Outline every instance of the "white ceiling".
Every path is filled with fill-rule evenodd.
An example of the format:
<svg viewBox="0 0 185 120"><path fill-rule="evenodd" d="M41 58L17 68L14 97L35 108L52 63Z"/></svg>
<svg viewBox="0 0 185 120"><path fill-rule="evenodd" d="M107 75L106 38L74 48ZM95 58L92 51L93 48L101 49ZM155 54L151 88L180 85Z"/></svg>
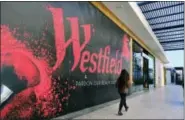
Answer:
<svg viewBox="0 0 185 120"><path fill-rule="evenodd" d="M162 47L152 30L150 26L142 13L140 9L137 5L136 2L103 2L104 5L113 13L135 34L142 40L163 63L168 63L168 60Z"/></svg>

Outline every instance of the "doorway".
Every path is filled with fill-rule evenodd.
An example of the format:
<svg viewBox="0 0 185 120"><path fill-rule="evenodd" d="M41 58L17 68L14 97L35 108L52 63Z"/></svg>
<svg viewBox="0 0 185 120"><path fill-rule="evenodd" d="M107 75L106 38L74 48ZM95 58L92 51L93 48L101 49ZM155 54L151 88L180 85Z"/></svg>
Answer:
<svg viewBox="0 0 185 120"><path fill-rule="evenodd" d="M149 84L148 80L149 76L149 68L148 70L149 66L148 62L149 62L147 58L143 57L143 79L144 83L143 81L143 87L149 89Z"/></svg>

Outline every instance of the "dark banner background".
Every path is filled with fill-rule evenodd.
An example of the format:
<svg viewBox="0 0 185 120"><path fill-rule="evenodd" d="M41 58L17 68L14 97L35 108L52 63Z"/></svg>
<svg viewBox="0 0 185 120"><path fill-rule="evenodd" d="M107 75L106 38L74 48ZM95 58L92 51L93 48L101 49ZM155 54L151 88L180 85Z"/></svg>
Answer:
<svg viewBox="0 0 185 120"><path fill-rule="evenodd" d="M121 50L123 45L122 44L122 38L125 33L116 25L97 9L93 5L88 2L1 2L1 25L7 25L11 32L16 28L18 28L14 37L19 41L23 43L26 41L29 45L26 46L33 51L33 53L38 59L45 56L50 56L48 57L52 59L48 59L49 66L53 66L56 61L56 51L54 31L52 15L50 11L46 10L46 5L50 5L55 8L63 8L64 18L63 16L65 31L65 40L68 40L70 38L71 34L70 24L67 18L72 17L77 17L79 21L79 25L92 24L92 34L90 42L86 46L82 52L86 50L90 51L90 53L99 53L100 48L103 48L110 44L111 49L110 52L110 57L116 57L116 50ZM114 84L118 76L113 74L92 73L86 72L82 73L79 68L79 63L75 70L71 72L71 68L74 60L72 48L72 43L67 49L65 58L63 62L60 66L56 71L52 73L52 77L53 81L51 83L53 96L58 96L45 106L47 106L44 110L39 106L44 106L43 103L38 103L38 99L37 95L30 95L27 99L31 97L35 96L33 100L29 104L25 101L21 99L13 99L17 94L20 96L24 96L24 90L21 90L14 94L14 95L1 109L4 119L47 119L55 117L69 113L78 110L103 103L109 101L113 100L118 98L117 90ZM124 68L130 71L130 61L128 61L123 58L123 64L122 68ZM80 28L80 43L82 44L84 40L84 32L82 28ZM3 77L2 84L8 84L12 84L11 80L16 78L12 77L9 83L7 83L7 78ZM24 116L20 116L22 112L27 110L28 108L31 109L29 113ZM24 64L24 60L22 59L21 63L24 68L25 71L30 71L27 68L27 64ZM2 76L10 76L10 72L4 72ZM48 53L39 53L43 49L47 49ZM88 81L92 81L94 85L85 85ZM21 104L17 104L17 100L21 100ZM30 94L36 94L35 89ZM29 38L24 34L30 33ZM6 106L11 104L11 108ZM46 109L50 109L52 111L47 111ZM90 66L87 62L86 66ZM43 90L45 86L41 86ZM57 104L61 102L61 105ZM2 37L3 35L1 31ZM97 83L101 82L101 84ZM15 85L16 87L20 87ZM52 103L56 103L55 105ZM40 105L35 104L37 103Z"/></svg>

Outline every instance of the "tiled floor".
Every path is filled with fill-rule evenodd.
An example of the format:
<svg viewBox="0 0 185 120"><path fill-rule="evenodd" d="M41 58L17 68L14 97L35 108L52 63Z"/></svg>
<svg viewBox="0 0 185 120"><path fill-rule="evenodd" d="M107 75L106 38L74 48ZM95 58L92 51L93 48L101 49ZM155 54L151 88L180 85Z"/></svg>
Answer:
<svg viewBox="0 0 185 120"><path fill-rule="evenodd" d="M133 97L127 100L127 104L128 104L130 108L128 112L124 112L124 108L123 111L123 116L119 116L117 115L117 111L119 103L114 104L87 114L76 118L74 119L183 119L183 110L184 105L183 98L183 90L181 86L170 85L168 86L162 87L150 92L145 93L135 97Z"/></svg>

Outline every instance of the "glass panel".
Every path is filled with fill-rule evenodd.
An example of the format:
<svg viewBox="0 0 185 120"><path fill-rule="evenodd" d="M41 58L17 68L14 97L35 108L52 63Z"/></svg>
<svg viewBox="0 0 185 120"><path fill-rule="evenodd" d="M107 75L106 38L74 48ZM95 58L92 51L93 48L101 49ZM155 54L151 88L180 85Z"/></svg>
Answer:
<svg viewBox="0 0 185 120"><path fill-rule="evenodd" d="M154 57L153 56L149 54L148 56L149 62L149 84L153 84L155 80L155 76L154 63Z"/></svg>
<svg viewBox="0 0 185 120"><path fill-rule="evenodd" d="M142 67L143 62L142 53L143 50L139 44L137 44L134 40L133 43L133 80L136 86L137 85L142 85L143 83L143 78L142 80L143 76L143 72Z"/></svg>
<svg viewBox="0 0 185 120"><path fill-rule="evenodd" d="M147 86L152 84L153 85L154 85L155 77L155 61L154 61L155 59L151 54L142 48L139 44L134 41L133 42L133 81L136 86L138 85L142 85L143 87L145 86L144 81L145 80L145 83L149 84ZM145 58L145 63L144 61ZM145 78L146 78L148 79L144 79Z"/></svg>
<svg viewBox="0 0 185 120"><path fill-rule="evenodd" d="M177 75L178 79L178 80L182 81L183 80L182 75L183 77L183 71L181 70L176 70Z"/></svg>

